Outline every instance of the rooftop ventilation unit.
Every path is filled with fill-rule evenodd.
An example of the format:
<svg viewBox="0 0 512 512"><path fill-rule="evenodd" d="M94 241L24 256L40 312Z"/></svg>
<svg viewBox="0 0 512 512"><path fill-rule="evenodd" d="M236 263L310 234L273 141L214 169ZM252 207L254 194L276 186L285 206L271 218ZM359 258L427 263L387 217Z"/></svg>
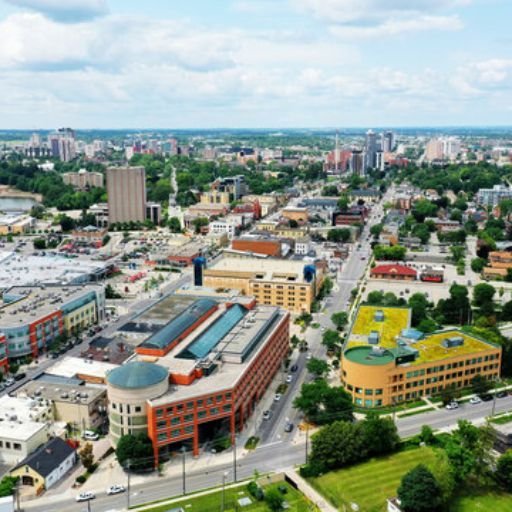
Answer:
<svg viewBox="0 0 512 512"><path fill-rule="evenodd" d="M461 336L456 336L452 337L446 338L441 341L441 345L445 348L452 348L456 347L461 346L464 344L464 338Z"/></svg>

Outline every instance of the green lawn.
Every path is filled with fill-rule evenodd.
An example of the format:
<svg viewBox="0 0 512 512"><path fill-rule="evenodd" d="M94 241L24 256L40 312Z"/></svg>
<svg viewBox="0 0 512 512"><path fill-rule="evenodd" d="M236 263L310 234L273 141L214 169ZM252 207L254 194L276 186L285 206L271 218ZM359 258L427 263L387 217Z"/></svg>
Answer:
<svg viewBox="0 0 512 512"><path fill-rule="evenodd" d="M450 512L485 512L489 511L494 512L510 512L512 509L512 495L498 492L494 490L490 490L487 492L463 497L456 499L450 508Z"/></svg>
<svg viewBox="0 0 512 512"><path fill-rule="evenodd" d="M492 423L500 425L505 424L512 422L512 414L508 414L506 415L505 415L493 418L489 421Z"/></svg>
<svg viewBox="0 0 512 512"><path fill-rule="evenodd" d="M309 479L313 486L342 511L344 504L357 503L361 512L380 512L386 510L386 499L395 496L402 477L406 473L418 464L423 463L427 464L435 460L435 452L430 448L425 447L401 452L389 456L376 459L344 469L328 473L320 477Z"/></svg>
<svg viewBox="0 0 512 512"><path fill-rule="evenodd" d="M221 510L222 496L222 491L217 491L206 495L196 497L192 496L190 498L163 505L155 505L155 507L147 510L147 512L166 512L171 509L181 507L187 512L218 512ZM270 510L264 502L255 502L254 498L247 492L245 484L236 488L226 489L225 494L225 512L238 512L242 510L245 512L269 512ZM288 491L284 496L285 501L291 506L287 510L291 512L308 512L317 510L301 493L286 483L281 483L268 485L263 489L267 490L276 487L285 486ZM242 507L236 506L239 498L248 497L253 501L252 505Z"/></svg>

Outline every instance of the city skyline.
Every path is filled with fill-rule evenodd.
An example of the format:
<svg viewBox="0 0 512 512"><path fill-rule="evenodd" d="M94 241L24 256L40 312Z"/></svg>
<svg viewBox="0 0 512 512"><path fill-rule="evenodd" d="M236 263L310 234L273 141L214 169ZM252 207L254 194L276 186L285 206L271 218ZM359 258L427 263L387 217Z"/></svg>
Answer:
<svg viewBox="0 0 512 512"><path fill-rule="evenodd" d="M241 128L254 127L266 128L396 126L499 126L510 125L512 70L507 22L512 9L504 0L381 1L329 0L283 0L279 1L221 0L213 6L202 0L171 6L159 0L150 0L142 7L132 0L71 0L64 4L50 0L4 0L0 2L0 30L5 38L0 52L2 129L41 129L67 125L80 129L136 128L145 129Z"/></svg>

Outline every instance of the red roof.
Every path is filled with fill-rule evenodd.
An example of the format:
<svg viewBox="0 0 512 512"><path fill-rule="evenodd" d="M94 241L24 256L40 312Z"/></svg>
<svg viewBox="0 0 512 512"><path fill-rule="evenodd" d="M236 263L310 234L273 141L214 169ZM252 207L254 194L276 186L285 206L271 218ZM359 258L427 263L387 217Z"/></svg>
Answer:
<svg viewBox="0 0 512 512"><path fill-rule="evenodd" d="M385 274L392 275L411 276L416 277L417 273L414 269L403 265L389 264L385 264L383 265L379 265L375 267L371 270L371 275L378 274L380 275Z"/></svg>

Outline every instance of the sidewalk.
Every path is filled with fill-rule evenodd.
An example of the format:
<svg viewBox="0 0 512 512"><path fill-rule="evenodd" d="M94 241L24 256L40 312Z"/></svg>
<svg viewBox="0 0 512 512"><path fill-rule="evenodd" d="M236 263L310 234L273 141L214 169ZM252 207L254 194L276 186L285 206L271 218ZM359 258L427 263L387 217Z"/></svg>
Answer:
<svg viewBox="0 0 512 512"><path fill-rule="evenodd" d="M337 512L337 509L335 508L306 481L293 469L285 469L284 472L287 478L296 484L298 490L304 494L308 498L318 507L320 511L325 512Z"/></svg>

